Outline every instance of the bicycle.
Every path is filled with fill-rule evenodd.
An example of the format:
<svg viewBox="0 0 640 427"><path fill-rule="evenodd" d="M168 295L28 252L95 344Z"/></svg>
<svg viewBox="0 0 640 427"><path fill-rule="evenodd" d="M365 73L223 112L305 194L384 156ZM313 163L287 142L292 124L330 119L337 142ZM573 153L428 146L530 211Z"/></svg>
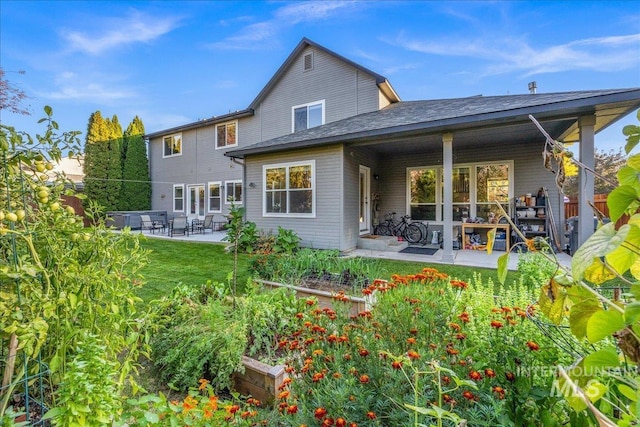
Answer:
<svg viewBox="0 0 640 427"><path fill-rule="evenodd" d="M418 243L427 237L422 229L427 227L423 224L413 223L408 221L410 217L409 215L402 216L400 221L395 221L395 212L391 212L385 215L385 220L376 226L373 233L377 235L396 236L400 236L410 243Z"/></svg>

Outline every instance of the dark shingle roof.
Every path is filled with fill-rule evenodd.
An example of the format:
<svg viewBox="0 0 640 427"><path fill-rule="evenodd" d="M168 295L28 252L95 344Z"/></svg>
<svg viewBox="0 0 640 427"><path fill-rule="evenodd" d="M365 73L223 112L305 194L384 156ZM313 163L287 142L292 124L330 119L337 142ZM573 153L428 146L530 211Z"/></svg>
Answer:
<svg viewBox="0 0 640 427"><path fill-rule="evenodd" d="M434 131L464 127L472 127L520 116L524 119L530 114L537 114L576 109L593 108L597 105L630 100L640 101L640 88L632 89L602 90L499 96L479 96L464 98L400 102L392 104L380 110L355 116L313 128L279 137L227 152L226 156L241 157L247 154L255 154L331 143L342 142L415 131Z"/></svg>

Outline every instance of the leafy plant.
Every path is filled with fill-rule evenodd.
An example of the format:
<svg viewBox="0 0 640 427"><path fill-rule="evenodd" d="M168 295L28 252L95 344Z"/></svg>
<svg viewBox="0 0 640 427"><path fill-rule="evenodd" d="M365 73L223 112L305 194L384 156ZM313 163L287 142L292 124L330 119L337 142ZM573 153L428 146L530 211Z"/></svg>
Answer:
<svg viewBox="0 0 640 427"><path fill-rule="evenodd" d="M2 176L0 203L0 335L2 342L18 343L8 349L17 364L5 372L0 405L0 417L5 412L13 387L28 374L38 373L38 362L49 366L51 387L56 387L65 376L82 339L93 334L104 348L103 356L106 363L114 363L117 374L117 393L121 393L127 379L131 380L135 391L135 382L131 376L140 355L145 353L146 332L145 316L137 313L134 289L141 284L138 272L145 259L145 252L139 248L137 237L126 231L120 234L111 233L98 219L99 210L91 207L87 213L95 219L95 227L84 228L82 219L77 216L72 208L63 204L62 195L73 195L72 185L61 175L50 176L45 172L53 170L53 163L61 158L63 152L79 152L76 132L58 134L58 125L52 118L52 109L45 106L46 131L35 138L0 124L0 172ZM55 401L46 403L51 407L56 405Z"/></svg>
<svg viewBox="0 0 640 427"><path fill-rule="evenodd" d="M573 362L569 368L558 367L560 378L555 385L566 397L567 401L577 413L590 413L600 425L631 425L640 415L640 378L636 372L640 363L640 268L640 214L636 213L640 205L640 155L629 156L625 165L617 174L618 184L606 199L612 222L600 225L596 232L574 253L571 269L562 268L551 252L548 257L557 267L557 273L541 287L539 295L540 308L549 320L557 324L567 321L575 338L600 346ZM630 154L640 141L640 126L628 125L622 131L627 137L626 153ZM547 136L546 145L551 145L556 156L564 156L564 147ZM624 289L619 286L610 296L604 291L613 278L624 283ZM506 270L507 254L499 260L499 275ZM615 223L624 215L629 215L628 223L620 226ZM574 160L580 167L605 179L596 172Z"/></svg>
<svg viewBox="0 0 640 427"><path fill-rule="evenodd" d="M115 363L104 357L106 350L105 346L99 343L98 337L91 335L83 334L82 338L78 340L78 344L65 372L61 383L56 392L58 399L58 406L47 413L43 419L53 419L53 424L61 426L102 426L113 422L116 414L120 411L122 400L118 392L118 371Z"/></svg>

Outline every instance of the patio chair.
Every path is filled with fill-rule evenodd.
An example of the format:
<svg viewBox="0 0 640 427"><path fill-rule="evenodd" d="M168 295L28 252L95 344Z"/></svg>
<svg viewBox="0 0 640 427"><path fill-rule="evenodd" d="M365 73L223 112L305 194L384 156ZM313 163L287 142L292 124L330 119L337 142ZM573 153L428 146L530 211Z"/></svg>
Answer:
<svg viewBox="0 0 640 427"><path fill-rule="evenodd" d="M214 215L210 214L211 215L206 215L204 220L202 224L202 227L203 233L206 233L207 228L208 229L212 231L212 232L215 231L214 226Z"/></svg>
<svg viewBox="0 0 640 427"><path fill-rule="evenodd" d="M177 234L182 235L188 236L189 232L189 225L187 217L175 217L170 225L169 232L169 236L172 237Z"/></svg>
<svg viewBox="0 0 640 427"><path fill-rule="evenodd" d="M150 216L145 214L140 214L141 224L141 230L146 230L144 229L151 231L153 235L156 230L161 230L163 233L165 229L165 224L161 221L155 221L151 220Z"/></svg>

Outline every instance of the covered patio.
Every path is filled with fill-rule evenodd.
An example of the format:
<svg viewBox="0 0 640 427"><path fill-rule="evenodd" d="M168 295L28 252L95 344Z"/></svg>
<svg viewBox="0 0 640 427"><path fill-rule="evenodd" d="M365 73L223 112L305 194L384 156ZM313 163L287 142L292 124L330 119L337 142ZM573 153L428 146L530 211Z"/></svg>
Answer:
<svg viewBox="0 0 640 427"><path fill-rule="evenodd" d="M443 258L444 251L440 248L432 255L423 255L417 254L401 253L394 251L381 251L361 249L356 249L343 254L346 256L355 257L387 259L400 261L417 262L428 264L445 264L484 268L496 268L499 255L504 255L504 252L495 251L490 254L484 251L464 250L453 250L453 262ZM226 232L220 231L203 234L191 234L187 236L178 236L170 237L166 234L158 233L152 233L147 230L141 231L136 229L133 233L140 233L149 238L176 241L175 240L201 243L228 244L222 239L226 236ZM562 266L570 267L571 263L571 257L564 253L559 253L555 255ZM516 270L520 254L514 252L510 254L509 267L510 270Z"/></svg>

